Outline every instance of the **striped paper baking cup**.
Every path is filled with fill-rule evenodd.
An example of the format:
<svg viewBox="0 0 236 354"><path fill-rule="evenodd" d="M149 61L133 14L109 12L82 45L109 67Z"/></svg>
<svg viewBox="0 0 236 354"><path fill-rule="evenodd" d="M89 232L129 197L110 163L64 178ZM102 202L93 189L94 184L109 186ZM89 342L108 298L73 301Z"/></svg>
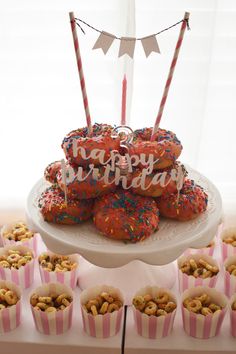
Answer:
<svg viewBox="0 0 236 354"><path fill-rule="evenodd" d="M230 302L230 317L231 329L231 333L233 337L236 337L236 310L232 310L232 305L236 300L236 293L231 297Z"/></svg>
<svg viewBox="0 0 236 354"><path fill-rule="evenodd" d="M48 313L38 310L34 309L34 307L30 305L36 329L41 333L48 335L59 335L64 333L69 330L72 324L73 304L73 300L70 305L63 310ZM48 283L50 284L45 284L35 289L30 295L30 298L34 294L41 296L50 296L50 293L55 293L59 295L65 293L69 294L74 299L72 289L63 284L57 283Z"/></svg>
<svg viewBox="0 0 236 354"><path fill-rule="evenodd" d="M236 266L236 255L234 255L227 258L226 259L224 263L224 284L225 294L229 297L236 293L236 277L235 275L231 275L226 269L229 265L235 264Z"/></svg>
<svg viewBox="0 0 236 354"><path fill-rule="evenodd" d="M221 233L220 237L221 249L223 261L224 261L230 256L236 255L236 247L235 247L230 244L226 243L223 241L224 239L236 234L236 227L228 227L230 228L225 228Z"/></svg>
<svg viewBox="0 0 236 354"><path fill-rule="evenodd" d="M155 339L162 338L168 336L171 332L173 328L174 321L176 313L176 308L173 312L169 313L165 316L156 316L152 315L150 316L137 310L134 306L132 306L134 319L135 324L137 332L140 336L151 339ZM154 297L160 294L167 293L169 296L170 300L177 304L176 296L168 289L155 287L156 286L148 286L141 289L133 296L139 296L139 295L143 296L149 294Z"/></svg>
<svg viewBox="0 0 236 354"><path fill-rule="evenodd" d="M107 313L103 315L99 314L95 316L86 312L83 307L88 301L94 298L99 295L103 292L107 292L112 295L113 294L117 296L124 304L124 299L122 294L121 294L120 290L110 286L104 285L96 286L92 288L84 290L81 294L80 297L81 308L83 324L84 331L89 335L93 337L100 338L107 338L111 337L115 335L119 332L121 326L121 322L123 314L123 306L117 311L111 313Z"/></svg>
<svg viewBox="0 0 236 354"><path fill-rule="evenodd" d="M21 322L21 292L19 288L13 283L8 281L2 280L0 280L0 288L4 288L5 287L15 292L17 295L19 299L17 303L16 304L4 309L0 310L0 333L5 333L13 330L19 326Z"/></svg>
<svg viewBox="0 0 236 354"><path fill-rule="evenodd" d="M193 248L189 248L182 254L185 256L187 256L193 254L205 254L211 256L213 256L215 248L216 248L216 237L215 237L210 244L210 246L205 247L197 249Z"/></svg>
<svg viewBox="0 0 236 354"><path fill-rule="evenodd" d="M28 247L34 250L35 255L37 255L38 247L38 243L41 238L41 236L36 232L33 237L28 239L25 241L18 241L10 240L5 237L4 238L4 233L9 230L11 230L14 225L18 222L23 222L21 221L16 221L14 222L9 224L5 224L1 229L0 234L3 245L3 246L14 245L21 245L27 247Z"/></svg>
<svg viewBox="0 0 236 354"><path fill-rule="evenodd" d="M76 268L70 271L64 272L56 272L54 271L50 272L48 271L39 264L39 267L41 279L42 283L51 283L58 282L62 284L64 284L72 288L73 289L75 289L77 285L78 275L79 261L79 255L75 254L69 256L69 260L73 261L71 262L76 262L78 265ZM54 255L52 254L54 253L47 251L49 252L44 252L44 254Z"/></svg>
<svg viewBox="0 0 236 354"><path fill-rule="evenodd" d="M182 292L187 289L192 287L199 286L205 286L214 287L219 277L220 271L215 275L211 277L205 279L201 278L200 277L196 278L192 275L186 275L188 274L182 272L180 268L184 263L185 262L190 260L191 259L195 259L193 260L198 261L201 259L205 260L205 261L211 265L219 267L218 263L212 257L205 254L195 254L193 255L183 256L179 258L177 262L178 266L179 291Z"/></svg>
<svg viewBox="0 0 236 354"><path fill-rule="evenodd" d="M33 256L33 259L29 262L22 266L18 269L12 268L5 268L0 266L0 277L1 279L11 281L23 289L29 288L32 284L34 280L34 262L35 264L34 254L33 250L27 247L20 245L9 245L2 248L0 250L0 256L4 255L6 254L8 250L17 250L24 253L29 252L31 252Z"/></svg>
<svg viewBox="0 0 236 354"><path fill-rule="evenodd" d="M203 286L199 286L197 287L185 290L182 296L181 300L181 305L183 325L185 331L189 336L201 339L208 339L212 337L217 336L220 332L221 327L228 307L227 299L225 295L211 288ZM183 301L188 298L192 298L198 296L200 296L205 293L209 295L214 303L222 307L222 310L209 315L205 316L201 314L196 314L190 311L183 306Z"/></svg>

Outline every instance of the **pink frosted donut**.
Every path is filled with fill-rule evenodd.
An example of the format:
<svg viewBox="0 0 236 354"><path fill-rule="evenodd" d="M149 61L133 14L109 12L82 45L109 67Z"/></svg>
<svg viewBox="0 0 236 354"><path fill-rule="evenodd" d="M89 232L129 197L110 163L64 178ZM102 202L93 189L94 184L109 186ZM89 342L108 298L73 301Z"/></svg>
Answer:
<svg viewBox="0 0 236 354"><path fill-rule="evenodd" d="M183 176L184 179L187 174L187 173L184 167L184 165L182 165L178 162L176 162L173 166L160 170L156 170L154 171L150 174L146 175L145 182L145 189L142 189L141 186L132 188L132 192L143 196L156 197L167 194L176 193L177 191L177 186L176 181L174 181L171 177L171 170L174 169L180 168L181 166L184 177ZM157 184L151 184L155 175L164 173L165 172L166 172L165 183L164 181L164 186L159 183ZM131 181L135 178L141 176L142 172L142 170L138 169L132 173L132 177Z"/></svg>
<svg viewBox="0 0 236 354"><path fill-rule="evenodd" d="M111 193L95 200L94 209L94 216L93 220L96 227L102 234L109 238L120 240L129 241L133 243L140 241L142 241L147 238L154 232L158 230L159 218L159 214L157 206L153 198L146 197L142 197L120 189L118 189L115 193Z"/></svg>
<svg viewBox="0 0 236 354"><path fill-rule="evenodd" d="M88 131L87 127L78 129L71 132L65 137L62 143L62 147L64 151L66 157L69 162L79 166L88 166L89 164L100 165L99 159L90 158L86 160L83 159L79 150L77 150L77 154L74 158L73 153L73 141L75 141L77 148L83 147L86 151L86 155L90 155L90 154L93 149L105 150L104 160L106 161L109 159L111 150L115 150L118 151L120 147L120 139L113 136L113 127L109 125L105 124L94 124L93 127L93 133L91 137L88 135Z"/></svg>
<svg viewBox="0 0 236 354"><path fill-rule="evenodd" d="M155 159L159 159L157 163L154 165L154 169L162 169L170 166L177 160L181 153L182 149L182 145L173 132L159 128L157 132L154 137L154 141L150 141L152 132L152 128L145 128L134 131L134 141L132 146L130 147L129 152L130 155L137 155L144 154L148 155L153 154ZM142 168L146 166L141 165Z"/></svg>
<svg viewBox="0 0 236 354"><path fill-rule="evenodd" d="M58 224L64 224L69 225L78 224L89 219L92 214L93 204L93 200L73 200L68 198L67 205L65 202L65 197L63 192L59 188L55 186L51 186L44 191L40 197L38 203L39 208L42 215L45 221Z"/></svg>
<svg viewBox="0 0 236 354"><path fill-rule="evenodd" d="M52 184L57 183L57 179L56 176L58 172L61 168L61 163L60 161L56 161L51 163L45 168L44 175L45 179Z"/></svg>
<svg viewBox="0 0 236 354"><path fill-rule="evenodd" d="M104 174L105 168L102 166L95 166L99 171L99 178L97 181L93 176L91 172L89 175L89 169L83 168L82 176L84 180L83 181L79 181L76 175L78 170L78 168L70 166L72 167L75 176L71 182L67 183L67 193L70 198L77 199L85 199L96 198L102 195L106 194L115 190L116 188L115 182L113 182L114 178L114 173L110 172L109 176L109 180L110 184L106 184L103 180L99 180ZM62 179L61 168L57 174L57 181L58 185L63 192L65 190L65 186ZM85 178L86 174L88 176Z"/></svg>
<svg viewBox="0 0 236 354"><path fill-rule="evenodd" d="M178 194L176 193L162 195L157 201L158 206L161 216L174 219L181 221L187 221L195 218L206 210L208 202L208 196L203 189L203 188L195 184L193 180L186 179L182 188L179 195L179 201L178 198Z"/></svg>

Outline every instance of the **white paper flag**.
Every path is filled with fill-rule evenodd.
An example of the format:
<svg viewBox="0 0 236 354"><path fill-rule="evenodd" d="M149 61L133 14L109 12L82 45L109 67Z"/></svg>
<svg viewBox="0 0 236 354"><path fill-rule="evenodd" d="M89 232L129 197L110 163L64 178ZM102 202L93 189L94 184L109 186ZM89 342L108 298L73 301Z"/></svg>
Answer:
<svg viewBox="0 0 236 354"><path fill-rule="evenodd" d="M157 40L155 35L153 35L141 39L141 40L146 57L147 57L153 52L161 53L158 45Z"/></svg>
<svg viewBox="0 0 236 354"><path fill-rule="evenodd" d="M107 32L102 31L102 32L98 38L92 49L102 49L103 52L106 56L106 54L113 42L115 38L116 37Z"/></svg>
<svg viewBox="0 0 236 354"><path fill-rule="evenodd" d="M136 38L128 37L122 37L120 43L120 45L118 57L120 57L124 55L125 54L129 55L132 59L133 58L136 41Z"/></svg>

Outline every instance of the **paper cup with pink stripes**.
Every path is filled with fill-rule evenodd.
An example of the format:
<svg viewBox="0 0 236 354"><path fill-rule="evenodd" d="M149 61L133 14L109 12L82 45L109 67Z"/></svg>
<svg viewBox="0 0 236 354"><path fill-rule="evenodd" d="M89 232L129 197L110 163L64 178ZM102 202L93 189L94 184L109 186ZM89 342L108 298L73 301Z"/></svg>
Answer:
<svg viewBox="0 0 236 354"><path fill-rule="evenodd" d="M219 277L219 272L215 275L211 277L205 279L201 278L200 277L196 278L192 275L188 275L185 273L181 272L181 267L185 262L191 260L189 259L193 259L196 261L200 261L198 260L202 259L212 266L217 266L219 269L219 266L215 259L212 258L212 257L205 254L195 254L193 255L183 256L178 259L178 271L179 287L179 291L182 292L187 289L192 287L199 286L205 286L214 287Z"/></svg>
<svg viewBox="0 0 236 354"><path fill-rule="evenodd" d="M231 274L229 273L231 272L227 271L227 267L234 264L236 269L236 255L234 255L227 258L224 263L224 282L225 294L229 297L236 293L236 275Z"/></svg>
<svg viewBox="0 0 236 354"><path fill-rule="evenodd" d="M232 306L236 301L236 293L231 297L230 302L230 315L231 329L231 333L233 337L236 337L236 307L234 306L235 309L232 308Z"/></svg>
<svg viewBox="0 0 236 354"><path fill-rule="evenodd" d="M236 237L236 227L228 227L230 228L223 229L223 230L220 237L221 247L221 249L223 261L225 261L229 256L236 255L236 246L233 246L229 243L224 242L225 239L230 238L230 237L235 235Z"/></svg>
<svg viewBox="0 0 236 354"><path fill-rule="evenodd" d="M112 295L113 293L117 297L124 303L124 299L122 294L119 289L110 286L104 285L97 286L85 290L81 293L80 298L82 316L83 324L84 331L89 335L93 337L100 338L106 338L111 337L115 335L119 332L121 326L121 322L123 313L123 306L117 311L111 313L107 313L103 315L99 314L95 316L91 314L87 313L83 307L88 301L95 298L103 292L107 292Z"/></svg>
<svg viewBox="0 0 236 354"><path fill-rule="evenodd" d="M4 236L5 232L7 232L11 230L13 226L19 222L23 222L21 221L17 221L4 225L1 229L1 230L0 234L3 245L3 246L14 245L21 245L27 247L28 247L34 250L35 255L37 255L38 245L38 243L41 238L41 236L36 232L35 231L34 236L24 241L17 241L11 240L7 238Z"/></svg>
<svg viewBox="0 0 236 354"><path fill-rule="evenodd" d="M183 292L181 300L181 308L182 312L183 326L185 331L189 336L201 339L208 339L218 335L220 331L228 306L228 302L226 296L222 294L214 289L207 287L201 286L197 286L197 287L186 290ZM200 296L205 293L209 295L214 303L222 307L222 311L216 311L215 313L205 316L201 314L197 314L189 311L188 309L183 306L183 301L188 298L193 298L197 296Z"/></svg>
<svg viewBox="0 0 236 354"><path fill-rule="evenodd" d="M73 305L74 297L73 293L70 287L67 287L66 285L58 283L48 283L50 284L45 284L35 289L30 295L30 298L34 294L41 296L50 296L51 293L55 294L60 295L64 293L69 294L73 299L70 305L63 310L60 310L55 312L51 312L47 313L36 309L31 305L31 309L36 329L41 333L48 335L59 335L64 333L70 329L72 324Z"/></svg>
<svg viewBox="0 0 236 354"><path fill-rule="evenodd" d="M51 272L48 271L39 264L39 267L41 279L42 283L59 282L59 283L64 284L72 288L73 289L75 289L77 285L78 275L79 259L79 255L75 254L69 256L69 260L73 262L77 263L77 267L74 269L70 271L62 272L51 271ZM42 253L44 254L53 255L53 253L49 251L47 252Z"/></svg>
<svg viewBox="0 0 236 354"><path fill-rule="evenodd" d="M216 248L216 237L215 237L210 244L206 247L200 248L201 249L190 248L186 250L183 254L185 256L187 256L193 254L205 254L211 256L213 256L215 248Z"/></svg>
<svg viewBox="0 0 236 354"><path fill-rule="evenodd" d="M7 288L10 290L14 291L17 295L19 300L18 300L16 304L4 309L0 310L0 333L5 333L13 330L19 326L21 322L21 292L18 286L17 287L14 283L4 280L0 280L0 288Z"/></svg>
<svg viewBox="0 0 236 354"><path fill-rule="evenodd" d="M176 308L173 312L169 313L165 316L159 316L159 317L152 315L150 316L146 314L141 312L132 305L134 320L137 332L140 336L151 339L156 339L165 337L169 335L173 329L173 325L176 313ZM177 304L176 298L170 290L153 286L148 286L141 289L134 296L143 296L149 294L153 297L157 296L160 294L167 293L169 296L169 300Z"/></svg>
<svg viewBox="0 0 236 354"><path fill-rule="evenodd" d="M34 280L34 264L35 262L33 250L27 247L20 245L9 245L2 248L0 248L0 257L6 255L8 250L16 250L21 252L24 253L30 252L31 253L33 257L31 261L22 266L18 269L12 268L5 268L0 266L0 277L1 279L11 281L23 289L29 288L32 284Z"/></svg>

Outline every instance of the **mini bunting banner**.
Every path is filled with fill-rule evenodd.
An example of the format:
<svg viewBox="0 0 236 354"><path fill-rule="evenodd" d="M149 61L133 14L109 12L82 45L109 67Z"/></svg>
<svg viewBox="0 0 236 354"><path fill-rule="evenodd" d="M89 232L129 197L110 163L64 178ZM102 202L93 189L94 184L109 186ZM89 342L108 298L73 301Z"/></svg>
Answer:
<svg viewBox="0 0 236 354"><path fill-rule="evenodd" d="M115 38L116 37L111 34L103 31L102 32L98 38L92 49L102 49L103 53L106 55L107 52L111 46Z"/></svg>
<svg viewBox="0 0 236 354"><path fill-rule="evenodd" d="M151 35L153 36L146 37L141 39L141 41L146 57L147 57L153 52L160 53L159 44L158 46L157 40L155 36L156 35Z"/></svg>
<svg viewBox="0 0 236 354"><path fill-rule="evenodd" d="M122 37L120 43L120 45L118 57L120 57L126 54L132 58L133 58L135 46L136 40L136 38L126 37Z"/></svg>
<svg viewBox="0 0 236 354"><path fill-rule="evenodd" d="M83 33L85 34L85 32L81 26L82 23L91 29L99 33L99 36L92 49L102 49L103 53L106 55L112 44L114 40L119 40L120 42L118 57L120 57L126 54L132 58L133 58L135 49L136 41L141 41L144 52L147 58L152 52L160 54L160 49L157 40L156 36L162 33L171 29L179 24L184 22L188 30L189 28L189 19L185 18L166 28L154 34L143 37L138 38L128 37L120 37L98 29L79 18L75 18L76 23Z"/></svg>

